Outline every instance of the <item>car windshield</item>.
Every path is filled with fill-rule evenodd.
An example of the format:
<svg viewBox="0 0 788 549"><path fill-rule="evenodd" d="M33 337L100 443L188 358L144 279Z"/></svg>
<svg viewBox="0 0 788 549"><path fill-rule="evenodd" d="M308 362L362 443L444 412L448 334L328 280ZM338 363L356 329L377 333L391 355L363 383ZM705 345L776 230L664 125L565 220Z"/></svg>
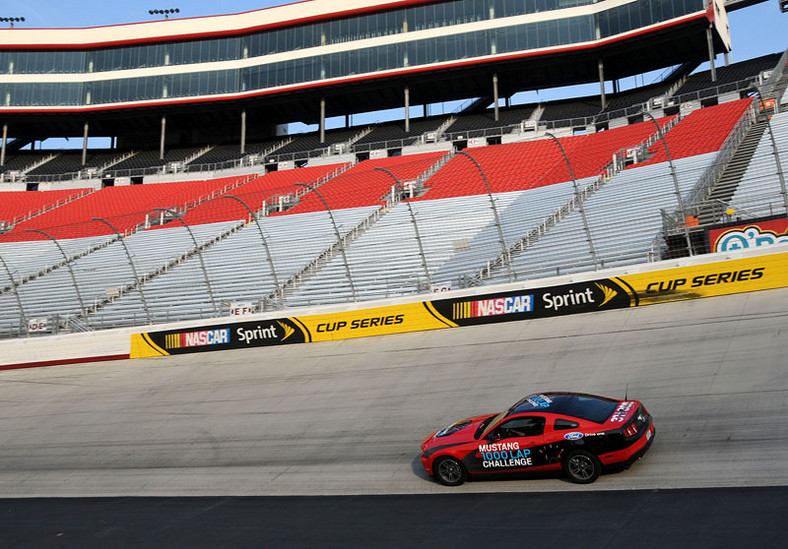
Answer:
<svg viewBox="0 0 788 549"><path fill-rule="evenodd" d="M506 410L494 416L491 416L482 422L476 432L474 436L477 440L486 436L495 425L509 413L509 410Z"/></svg>

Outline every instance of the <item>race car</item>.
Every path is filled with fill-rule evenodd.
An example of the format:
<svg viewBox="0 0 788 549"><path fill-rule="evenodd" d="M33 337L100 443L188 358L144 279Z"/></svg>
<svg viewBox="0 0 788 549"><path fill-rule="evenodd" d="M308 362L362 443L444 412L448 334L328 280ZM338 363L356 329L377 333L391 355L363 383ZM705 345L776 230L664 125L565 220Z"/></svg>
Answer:
<svg viewBox="0 0 788 549"><path fill-rule="evenodd" d="M421 445L421 462L428 474L441 484L448 486L458 486L471 477L475 479L496 475L515 475L523 473L563 474L572 482L586 484L594 482L602 472L627 468L646 453L653 441L655 432L652 418L642 404L635 400L621 400L574 392L551 392L527 396L503 412L472 417L452 424L428 436Z"/></svg>

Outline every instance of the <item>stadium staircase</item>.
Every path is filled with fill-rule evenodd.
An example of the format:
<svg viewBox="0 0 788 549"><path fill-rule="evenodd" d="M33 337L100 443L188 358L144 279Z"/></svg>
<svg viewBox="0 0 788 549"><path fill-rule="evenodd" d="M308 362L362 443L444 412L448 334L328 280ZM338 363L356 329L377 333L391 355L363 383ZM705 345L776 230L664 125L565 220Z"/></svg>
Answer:
<svg viewBox="0 0 788 549"><path fill-rule="evenodd" d="M699 207L698 216L699 225L713 224L720 220L739 185L752 160L756 149L767 127L766 120L761 120L752 125L725 167L720 178L710 190L704 204Z"/></svg>

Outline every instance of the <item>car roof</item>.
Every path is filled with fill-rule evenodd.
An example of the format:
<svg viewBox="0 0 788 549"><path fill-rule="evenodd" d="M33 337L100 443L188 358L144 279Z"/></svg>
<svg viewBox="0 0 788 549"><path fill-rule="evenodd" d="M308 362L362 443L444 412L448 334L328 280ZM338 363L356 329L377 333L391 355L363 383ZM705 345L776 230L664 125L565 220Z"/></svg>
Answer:
<svg viewBox="0 0 788 549"><path fill-rule="evenodd" d="M568 392L553 392L529 395L512 406L507 415L511 415L532 412L546 412L569 416L598 423L604 423L614 412L620 401L604 397L582 393Z"/></svg>

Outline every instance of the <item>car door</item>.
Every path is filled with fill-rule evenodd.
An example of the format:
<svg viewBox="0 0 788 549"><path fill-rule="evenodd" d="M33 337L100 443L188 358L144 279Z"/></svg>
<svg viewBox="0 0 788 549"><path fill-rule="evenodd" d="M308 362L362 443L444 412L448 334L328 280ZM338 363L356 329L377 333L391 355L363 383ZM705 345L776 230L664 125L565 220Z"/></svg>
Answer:
<svg viewBox="0 0 788 549"><path fill-rule="evenodd" d="M488 434L480 443L469 468L477 473L489 474L527 470L535 467L539 467L546 464L540 451L544 440L545 416L530 414L505 419Z"/></svg>

